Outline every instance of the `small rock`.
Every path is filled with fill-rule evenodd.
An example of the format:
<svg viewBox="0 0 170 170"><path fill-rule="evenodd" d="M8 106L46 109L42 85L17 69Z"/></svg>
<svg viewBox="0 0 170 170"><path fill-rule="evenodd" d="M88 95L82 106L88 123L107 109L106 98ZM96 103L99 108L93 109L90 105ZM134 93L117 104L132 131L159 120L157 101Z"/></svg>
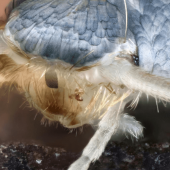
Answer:
<svg viewBox="0 0 170 170"><path fill-rule="evenodd" d="M104 154L105 156L109 156L113 154L112 153L108 151L105 151Z"/></svg>
<svg viewBox="0 0 170 170"><path fill-rule="evenodd" d="M58 158L60 155L60 153L55 153L55 156Z"/></svg>
<svg viewBox="0 0 170 170"><path fill-rule="evenodd" d="M0 145L0 147L6 149L7 147L3 145Z"/></svg>
<svg viewBox="0 0 170 170"><path fill-rule="evenodd" d="M156 168L152 166L152 170L154 170Z"/></svg>
<svg viewBox="0 0 170 170"><path fill-rule="evenodd" d="M145 143L146 148L147 147L149 147L151 146L147 143Z"/></svg>
<svg viewBox="0 0 170 170"><path fill-rule="evenodd" d="M11 149L9 150L14 153L18 151Z"/></svg>
<svg viewBox="0 0 170 170"><path fill-rule="evenodd" d="M41 164L42 160L38 159L37 158L36 163Z"/></svg>
<svg viewBox="0 0 170 170"><path fill-rule="evenodd" d="M132 162L136 159L135 158L133 155L128 155L122 160L125 162L131 163Z"/></svg>
<svg viewBox="0 0 170 170"><path fill-rule="evenodd" d="M169 148L169 143L167 142L162 144L162 148Z"/></svg>

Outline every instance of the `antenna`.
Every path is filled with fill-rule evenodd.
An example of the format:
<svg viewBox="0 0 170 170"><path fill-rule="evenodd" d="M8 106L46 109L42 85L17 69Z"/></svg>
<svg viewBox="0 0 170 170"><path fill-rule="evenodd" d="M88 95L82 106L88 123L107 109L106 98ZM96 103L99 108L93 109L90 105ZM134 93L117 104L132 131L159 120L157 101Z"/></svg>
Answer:
<svg viewBox="0 0 170 170"><path fill-rule="evenodd" d="M125 10L126 18L126 22L125 35L125 41L126 43L127 34L128 20L128 13L126 0L124 0Z"/></svg>

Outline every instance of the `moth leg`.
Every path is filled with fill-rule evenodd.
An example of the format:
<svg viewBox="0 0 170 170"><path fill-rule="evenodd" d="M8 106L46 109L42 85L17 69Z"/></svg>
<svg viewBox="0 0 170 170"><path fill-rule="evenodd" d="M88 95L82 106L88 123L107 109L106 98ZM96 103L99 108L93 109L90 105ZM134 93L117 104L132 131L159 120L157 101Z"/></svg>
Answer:
<svg viewBox="0 0 170 170"><path fill-rule="evenodd" d="M120 119L120 114L123 110L126 103L127 102L119 102L109 109L108 110L107 112L99 123L98 129L88 144L83 151L83 152L80 158L73 163L69 168L68 170L87 170L91 162L93 162L97 160L101 155L104 150L106 145L111 138L113 134L115 134L118 128Z"/></svg>
<svg viewBox="0 0 170 170"><path fill-rule="evenodd" d="M167 101L170 101L170 84L169 79L164 78L162 77L156 76L152 74L147 72L142 69L131 64L128 60L124 59L118 59L120 60L115 60L114 63L106 67L106 66L100 68L101 75L105 78L110 82L119 85L124 85L129 89L136 91L142 92L152 96L159 99ZM115 71L112 70L117 70Z"/></svg>
<svg viewBox="0 0 170 170"><path fill-rule="evenodd" d="M122 114L120 117L120 123L117 131L115 135L112 136L112 140L115 141L122 141L125 137L127 138L131 138L133 140L137 140L141 138L142 136L143 138L143 128L144 128L137 120L136 121L134 117L127 114Z"/></svg>

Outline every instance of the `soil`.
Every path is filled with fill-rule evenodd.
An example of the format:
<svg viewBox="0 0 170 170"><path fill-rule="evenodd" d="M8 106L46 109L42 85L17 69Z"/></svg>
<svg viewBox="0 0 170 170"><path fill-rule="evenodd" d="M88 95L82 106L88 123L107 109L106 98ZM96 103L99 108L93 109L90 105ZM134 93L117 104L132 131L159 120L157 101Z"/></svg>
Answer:
<svg viewBox="0 0 170 170"><path fill-rule="evenodd" d="M166 142L167 143L155 143L151 142L147 143L146 142L130 144L126 141L127 142L116 143L118 142L110 142L107 147L105 151L98 161L97 161L90 166L89 170L170 170L170 143ZM30 145L22 143L5 143L0 145L0 168L7 170L67 170L70 164L79 157L81 153L69 152L61 148L49 147L34 144Z"/></svg>

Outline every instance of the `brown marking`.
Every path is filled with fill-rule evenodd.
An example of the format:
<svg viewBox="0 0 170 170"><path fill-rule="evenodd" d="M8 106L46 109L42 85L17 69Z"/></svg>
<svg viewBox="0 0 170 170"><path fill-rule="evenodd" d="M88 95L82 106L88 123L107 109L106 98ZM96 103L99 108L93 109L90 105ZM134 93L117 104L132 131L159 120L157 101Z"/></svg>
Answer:
<svg viewBox="0 0 170 170"><path fill-rule="evenodd" d="M80 88L78 89L77 87L75 90L75 99L78 101L83 101L83 97L82 97L84 93L84 90Z"/></svg>
<svg viewBox="0 0 170 170"><path fill-rule="evenodd" d="M77 68L75 70L80 72L83 71L90 70L91 68L101 65L98 63L88 66L84 66L79 68Z"/></svg>
<svg viewBox="0 0 170 170"><path fill-rule="evenodd" d="M4 67L5 63L3 62L6 62L2 59L7 57L5 56L7 55L1 54L0 57L0 69L1 71Z"/></svg>
<svg viewBox="0 0 170 170"><path fill-rule="evenodd" d="M80 122L76 120L78 119L73 119L70 123L71 127L73 125L79 124Z"/></svg>
<svg viewBox="0 0 170 170"><path fill-rule="evenodd" d="M115 94L116 94L116 92L112 87L110 82L107 86L106 84L105 86L110 93Z"/></svg>
<svg viewBox="0 0 170 170"><path fill-rule="evenodd" d="M125 87L126 86L122 84L121 83L120 88L124 89Z"/></svg>
<svg viewBox="0 0 170 170"><path fill-rule="evenodd" d="M6 22L4 21L0 21L0 30L5 28Z"/></svg>
<svg viewBox="0 0 170 170"><path fill-rule="evenodd" d="M75 94L75 99L78 101L83 101L83 99L78 93L76 96Z"/></svg>

